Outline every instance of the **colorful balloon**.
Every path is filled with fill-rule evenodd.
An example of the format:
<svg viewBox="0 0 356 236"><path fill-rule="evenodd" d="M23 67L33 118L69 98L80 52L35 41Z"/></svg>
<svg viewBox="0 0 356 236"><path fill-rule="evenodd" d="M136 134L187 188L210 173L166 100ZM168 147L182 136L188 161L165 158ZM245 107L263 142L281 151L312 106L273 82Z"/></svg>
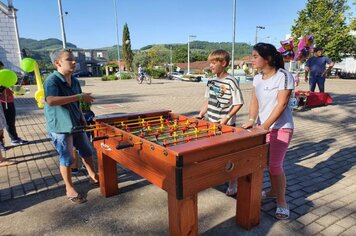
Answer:
<svg viewBox="0 0 356 236"><path fill-rule="evenodd" d="M295 55L294 50L293 38L289 38L289 39L282 41L280 41L280 44L283 46L277 50L281 53L281 54L285 62L289 62L289 61L294 59Z"/></svg>
<svg viewBox="0 0 356 236"><path fill-rule="evenodd" d="M24 58L23 60L22 58L21 65L21 69L26 72L30 72L34 71L35 67L35 65L36 61L34 59L30 58Z"/></svg>
<svg viewBox="0 0 356 236"><path fill-rule="evenodd" d="M309 35L301 38L298 45L298 51L296 55L295 56L294 60L296 61L305 59L308 57L311 50L312 48L313 50L314 37L313 35Z"/></svg>
<svg viewBox="0 0 356 236"><path fill-rule="evenodd" d="M4 69L0 70L0 85L4 86L4 87L8 88L16 84L18 79L16 73L8 69Z"/></svg>

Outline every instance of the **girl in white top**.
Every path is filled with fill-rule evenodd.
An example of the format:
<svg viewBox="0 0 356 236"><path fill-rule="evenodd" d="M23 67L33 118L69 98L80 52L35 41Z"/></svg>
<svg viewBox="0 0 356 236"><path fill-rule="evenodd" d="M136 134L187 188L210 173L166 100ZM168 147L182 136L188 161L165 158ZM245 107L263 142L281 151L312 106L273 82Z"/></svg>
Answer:
<svg viewBox="0 0 356 236"><path fill-rule="evenodd" d="M292 111L289 105L289 101L294 85L294 81L293 77L288 71L284 70L284 64L282 56L273 45L264 43L258 43L253 47L252 58L252 65L261 72L254 77L251 101L249 112L249 121L242 126L244 128L251 128L256 122L258 127L265 129L270 131L266 141L270 143L269 158L269 173L271 181L271 190L268 192L262 192L262 199L273 198L277 198L277 207L275 215L277 219L287 219L289 216L289 209L285 199L286 179L283 167L284 160L293 132L294 127Z"/></svg>

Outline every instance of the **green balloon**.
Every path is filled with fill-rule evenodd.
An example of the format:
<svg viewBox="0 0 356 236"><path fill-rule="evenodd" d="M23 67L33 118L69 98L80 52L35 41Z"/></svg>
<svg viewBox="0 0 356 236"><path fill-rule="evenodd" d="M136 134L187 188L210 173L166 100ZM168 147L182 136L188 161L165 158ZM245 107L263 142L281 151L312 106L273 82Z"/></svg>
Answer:
<svg viewBox="0 0 356 236"><path fill-rule="evenodd" d="M1 70L0 71L0 85L5 87L8 88L16 84L18 79L16 73L8 69L3 69Z"/></svg>
<svg viewBox="0 0 356 236"><path fill-rule="evenodd" d="M26 72L30 72L34 71L35 67L35 65L36 61L34 59L30 58L24 58L23 60L22 58L21 65L21 69Z"/></svg>

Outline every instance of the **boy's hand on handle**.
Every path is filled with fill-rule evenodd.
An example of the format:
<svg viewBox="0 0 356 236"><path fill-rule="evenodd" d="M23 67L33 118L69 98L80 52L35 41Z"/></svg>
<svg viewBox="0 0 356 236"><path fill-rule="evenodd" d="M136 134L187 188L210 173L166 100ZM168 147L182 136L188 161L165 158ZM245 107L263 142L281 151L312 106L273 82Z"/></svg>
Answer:
<svg viewBox="0 0 356 236"><path fill-rule="evenodd" d="M95 98L92 96L91 97L91 93L83 93L81 94L82 96L83 101L87 103L91 103L93 102Z"/></svg>
<svg viewBox="0 0 356 236"><path fill-rule="evenodd" d="M245 129L248 129L253 127L254 123L253 121L249 121L245 123L241 126L241 127Z"/></svg>

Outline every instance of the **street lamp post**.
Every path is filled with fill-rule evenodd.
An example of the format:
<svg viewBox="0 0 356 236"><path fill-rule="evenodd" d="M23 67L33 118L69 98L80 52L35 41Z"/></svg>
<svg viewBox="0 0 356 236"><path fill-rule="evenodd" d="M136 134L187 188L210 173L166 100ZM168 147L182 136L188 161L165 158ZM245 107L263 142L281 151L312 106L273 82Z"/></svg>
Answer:
<svg viewBox="0 0 356 236"><path fill-rule="evenodd" d="M66 38L64 24L63 16L62 7L61 0L58 0L58 4L60 19L61 26L62 40L63 48L66 48Z"/></svg>
<svg viewBox="0 0 356 236"><path fill-rule="evenodd" d="M118 64L118 69L119 75L121 71L120 66L120 56L119 39L119 35L118 20L117 13L116 0L113 0L114 4L115 18L116 32L117 44L117 48Z"/></svg>
<svg viewBox="0 0 356 236"><path fill-rule="evenodd" d="M233 26L232 43L232 48L231 63L232 75L234 78L234 66L235 44L235 35L236 19L236 0L233 0Z"/></svg>
<svg viewBox="0 0 356 236"><path fill-rule="evenodd" d="M190 74L190 42L191 38L196 38L196 36L194 35L189 35L188 38L188 65L187 74Z"/></svg>
<svg viewBox="0 0 356 236"><path fill-rule="evenodd" d="M261 26L256 26L255 40L255 44L257 44L258 38L258 30L261 29L265 29L265 27Z"/></svg>

